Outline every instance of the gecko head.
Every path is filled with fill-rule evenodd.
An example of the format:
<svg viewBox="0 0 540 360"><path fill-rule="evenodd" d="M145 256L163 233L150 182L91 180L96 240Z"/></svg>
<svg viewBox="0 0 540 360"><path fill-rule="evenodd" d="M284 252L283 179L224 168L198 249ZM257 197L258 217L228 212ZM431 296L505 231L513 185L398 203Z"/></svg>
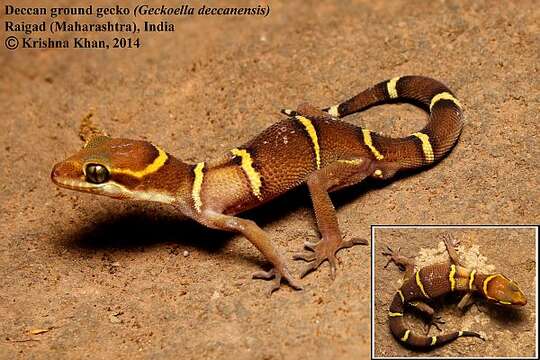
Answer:
<svg viewBox="0 0 540 360"><path fill-rule="evenodd" d="M482 291L487 298L494 301L499 304L506 305L513 305L522 306L527 304L527 300L526 297L515 282L500 274L494 274L486 277L483 283L483 287Z"/></svg>
<svg viewBox="0 0 540 360"><path fill-rule="evenodd" d="M57 185L64 188L122 199L125 198L140 199L149 192L145 188L145 178L157 172L167 161L170 157L163 150L147 141L112 138L105 136L95 136L89 140L81 150L54 166L51 173L51 179Z"/></svg>

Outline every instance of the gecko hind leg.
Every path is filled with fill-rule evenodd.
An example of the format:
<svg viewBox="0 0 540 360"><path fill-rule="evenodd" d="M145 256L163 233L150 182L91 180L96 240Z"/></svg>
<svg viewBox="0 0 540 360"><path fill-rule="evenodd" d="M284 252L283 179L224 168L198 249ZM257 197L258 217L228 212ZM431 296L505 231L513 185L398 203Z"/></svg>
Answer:
<svg viewBox="0 0 540 360"><path fill-rule="evenodd" d="M435 312L433 308L426 303L422 301L411 301L413 302L408 302L407 305L409 305L417 310L422 313L425 317L429 319L433 318Z"/></svg>
<svg viewBox="0 0 540 360"><path fill-rule="evenodd" d="M433 315L430 320L426 325L426 330L425 335L427 336L429 333L431 329L431 327L434 327L438 329L436 330L442 331L441 327L438 325L442 325L446 323L444 322L446 321L442 320L442 316L437 315Z"/></svg>
<svg viewBox="0 0 540 360"><path fill-rule="evenodd" d="M417 300L418 301L407 302L407 305L411 306L422 314L424 319L427 320L425 327L426 328L425 335L428 336L431 327L436 327L440 331L442 331L439 325L445 324L445 322L440 315L435 315L435 310L429 305L423 301Z"/></svg>
<svg viewBox="0 0 540 360"><path fill-rule="evenodd" d="M336 275L337 264L338 260L336 254L339 250L356 245L363 245L367 244L367 240L356 238L346 241L344 241L340 232L335 209L330 199L329 192L358 183L366 177L371 169L371 165L370 160L360 158L356 159L337 161L311 174L307 180L307 184L311 195L314 210L318 227L321 234L321 240L316 243L306 242L304 245L308 251L303 253L294 254L293 259L298 260L303 260L309 262L302 272L300 277L303 277L309 273L317 269L323 262L328 261L330 265L330 275L333 280Z"/></svg>

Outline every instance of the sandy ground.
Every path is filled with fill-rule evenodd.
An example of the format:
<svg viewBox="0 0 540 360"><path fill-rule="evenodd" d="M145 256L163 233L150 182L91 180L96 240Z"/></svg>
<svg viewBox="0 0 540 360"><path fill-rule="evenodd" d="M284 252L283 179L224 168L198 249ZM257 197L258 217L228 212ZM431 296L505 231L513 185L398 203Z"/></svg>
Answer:
<svg viewBox="0 0 540 360"><path fill-rule="evenodd" d="M166 19L176 25L176 32L142 35L143 48L128 50L0 50L0 107L2 163L0 170L0 358L49 358L52 352L59 358L206 358L268 359L321 358L358 359L370 356L370 248L358 247L341 252L342 263L336 281L330 281L327 265L303 280L306 290L298 293L286 287L269 298L265 296L269 283L250 280L250 274L265 265L263 258L245 239L204 229L160 206L119 201L57 189L48 179L53 164L81 147L77 134L80 120L89 113L112 136L149 139L186 161L202 161L243 143L279 119L278 109L307 101L322 107L338 102L381 80L404 74L419 74L434 77L449 85L463 103L467 122L459 143L449 157L432 169L382 185L372 181L334 195L344 236L369 237L370 223L539 223L538 147L534 141L539 132L538 41L540 14L535 1L521 1L511 4L486 1L387 2L315 2L272 2L269 17L187 17ZM306 189L302 188L246 215L264 227L287 258L300 249L304 240L315 241L318 237ZM389 134L404 135L421 128L427 116L409 104L378 107L346 120ZM396 351L395 342L389 341L376 348ZM290 261L291 270L297 275L303 265ZM482 243L482 251L493 252L489 241ZM508 247L507 252L521 254L527 250ZM399 275L396 271L383 273L394 281ZM494 257L497 267L509 266ZM480 355L486 349L478 344L475 349ZM411 251L428 244L411 244ZM49 330L35 336L28 331Z"/></svg>
<svg viewBox="0 0 540 360"><path fill-rule="evenodd" d="M535 356L536 332L537 255L535 251L536 235L534 228L506 229L492 229L488 228L476 229L427 229L375 229L374 252L375 256L374 293L375 356L458 356L527 357ZM463 312L456 308L460 298L459 294L454 294L435 300L431 303L445 322L442 326L442 333L433 327L428 335L432 336L459 330L469 330L479 332L487 340L484 342L475 338L461 338L452 343L424 353L405 349L391 335L388 325L388 308L397 289L401 286L403 275L395 265L391 264L385 269L387 258L380 253L388 246L395 251L401 248L400 253L415 260L417 269L432 264L449 262L449 258L441 238L441 234L449 234L459 241L458 254L466 267L476 268L479 273L502 273L517 283L527 298L528 304L517 309L494 305L477 296L473 305ZM414 333L425 334L424 324L418 316L414 316L414 311L407 311L406 321Z"/></svg>

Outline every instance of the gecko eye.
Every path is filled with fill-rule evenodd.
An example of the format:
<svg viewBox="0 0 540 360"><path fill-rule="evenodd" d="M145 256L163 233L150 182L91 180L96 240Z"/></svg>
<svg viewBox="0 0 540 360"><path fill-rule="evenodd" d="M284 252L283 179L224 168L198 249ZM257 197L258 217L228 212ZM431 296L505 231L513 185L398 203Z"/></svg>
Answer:
<svg viewBox="0 0 540 360"><path fill-rule="evenodd" d="M109 171L104 166L97 164L88 164L86 167L86 180L89 182L96 184L100 184L106 182L109 178Z"/></svg>

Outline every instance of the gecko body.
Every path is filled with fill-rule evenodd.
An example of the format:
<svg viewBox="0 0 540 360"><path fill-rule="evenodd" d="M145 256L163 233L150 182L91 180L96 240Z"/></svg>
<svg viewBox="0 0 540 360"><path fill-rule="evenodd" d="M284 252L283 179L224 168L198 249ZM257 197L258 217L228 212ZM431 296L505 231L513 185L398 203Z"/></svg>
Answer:
<svg viewBox="0 0 540 360"><path fill-rule="evenodd" d="M417 76L403 76L382 82L337 105L321 110L306 104L301 105L295 110L282 110L289 117L276 123L242 146L233 149L217 159L191 164L181 161L154 144L146 141L96 136L89 139L83 149L53 167L51 176L54 183L64 188L122 199L153 201L169 204L184 214L208 227L243 234L274 266L269 272L256 272L255 277L274 279L272 290L279 288L282 278L295 288L300 288L300 284L288 271L285 260L266 234L255 222L241 218L237 214L265 203L302 184L307 184L312 200L321 240L315 244L307 243L308 252L296 255L295 259L305 260L309 263L300 276L316 269L324 261L329 261L332 277L336 270L336 252L343 248L367 243L360 239L343 240L329 193L357 183L368 177L387 180L399 171L429 166L435 163L449 152L456 142L462 129L462 112L460 103L446 86L433 79ZM423 129L404 138L391 138L339 120L346 116L378 104L396 101L412 102L429 113L428 123Z"/></svg>

